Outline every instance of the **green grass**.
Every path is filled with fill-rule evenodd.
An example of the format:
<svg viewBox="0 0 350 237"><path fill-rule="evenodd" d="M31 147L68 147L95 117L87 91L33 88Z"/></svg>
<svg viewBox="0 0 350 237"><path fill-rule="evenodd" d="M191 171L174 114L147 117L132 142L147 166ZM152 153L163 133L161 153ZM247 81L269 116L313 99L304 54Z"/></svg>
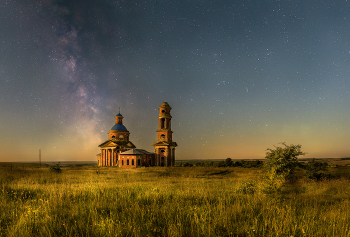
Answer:
<svg viewBox="0 0 350 237"><path fill-rule="evenodd" d="M122 169L113 167L78 166L62 168L62 173L56 173L45 167L14 165L12 169L8 166L0 166L0 236L350 236L350 188L348 176L317 182L300 179L296 184L286 186L279 194L262 194L257 187L261 184L261 169L191 167ZM242 187L248 183L254 192L245 192ZM349 168L342 167L341 172L349 175ZM335 168L330 172L337 173Z"/></svg>

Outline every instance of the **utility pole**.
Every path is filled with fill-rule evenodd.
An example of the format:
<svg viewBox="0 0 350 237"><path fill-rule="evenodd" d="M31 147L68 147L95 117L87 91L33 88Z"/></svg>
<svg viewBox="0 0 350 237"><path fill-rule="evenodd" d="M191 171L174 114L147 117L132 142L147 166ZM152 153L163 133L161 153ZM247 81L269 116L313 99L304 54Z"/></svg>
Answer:
<svg viewBox="0 0 350 237"><path fill-rule="evenodd" d="M41 166L41 149L39 149L39 158L40 168Z"/></svg>

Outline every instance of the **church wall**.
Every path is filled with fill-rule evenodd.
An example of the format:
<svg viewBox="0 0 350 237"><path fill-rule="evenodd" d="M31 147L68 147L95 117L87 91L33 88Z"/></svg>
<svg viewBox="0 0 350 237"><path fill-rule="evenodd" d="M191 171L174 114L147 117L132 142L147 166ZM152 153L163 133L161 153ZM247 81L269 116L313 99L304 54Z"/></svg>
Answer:
<svg viewBox="0 0 350 237"><path fill-rule="evenodd" d="M120 161L119 167L132 168L134 167L135 169L137 166L137 155L119 155L119 163Z"/></svg>

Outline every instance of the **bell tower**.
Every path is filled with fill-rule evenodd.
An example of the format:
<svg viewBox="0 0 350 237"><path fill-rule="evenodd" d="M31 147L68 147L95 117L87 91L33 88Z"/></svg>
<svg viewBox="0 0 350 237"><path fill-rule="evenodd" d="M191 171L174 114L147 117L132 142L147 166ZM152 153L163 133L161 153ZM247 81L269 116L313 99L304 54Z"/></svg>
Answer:
<svg viewBox="0 0 350 237"><path fill-rule="evenodd" d="M170 110L172 109L167 102L163 102L159 108L158 108L160 112L158 117L159 123L159 128L157 131L157 142L153 143L155 151L156 157L156 165L159 166L167 166L167 167L175 165L175 148L177 145L177 143L172 141L171 120L172 116L170 114Z"/></svg>

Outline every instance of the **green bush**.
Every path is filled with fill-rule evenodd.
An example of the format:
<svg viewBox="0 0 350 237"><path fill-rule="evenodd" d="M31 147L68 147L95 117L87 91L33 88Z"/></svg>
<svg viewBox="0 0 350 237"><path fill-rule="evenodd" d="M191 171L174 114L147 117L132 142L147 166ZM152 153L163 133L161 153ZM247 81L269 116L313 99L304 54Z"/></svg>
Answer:
<svg viewBox="0 0 350 237"><path fill-rule="evenodd" d="M50 166L50 170L57 173L61 173L62 171L63 170L59 167L59 163L58 163L54 166Z"/></svg>
<svg viewBox="0 0 350 237"><path fill-rule="evenodd" d="M312 159L310 162L309 161L305 167L306 171L306 177L310 179L320 180L329 177L324 174L325 173L320 173L320 171L326 171L327 169L328 164L325 162L323 163L315 161L315 159Z"/></svg>
<svg viewBox="0 0 350 237"><path fill-rule="evenodd" d="M192 167L193 165L193 164L186 162L187 163L183 164L183 167Z"/></svg>
<svg viewBox="0 0 350 237"><path fill-rule="evenodd" d="M273 149L268 148L265 157L267 160L264 165L264 172L265 184L264 191L270 192L279 191L282 187L286 181L290 181L293 180L294 171L298 164L297 157L306 154L301 151L301 145L287 145L284 143L282 143L283 147L276 147Z"/></svg>

